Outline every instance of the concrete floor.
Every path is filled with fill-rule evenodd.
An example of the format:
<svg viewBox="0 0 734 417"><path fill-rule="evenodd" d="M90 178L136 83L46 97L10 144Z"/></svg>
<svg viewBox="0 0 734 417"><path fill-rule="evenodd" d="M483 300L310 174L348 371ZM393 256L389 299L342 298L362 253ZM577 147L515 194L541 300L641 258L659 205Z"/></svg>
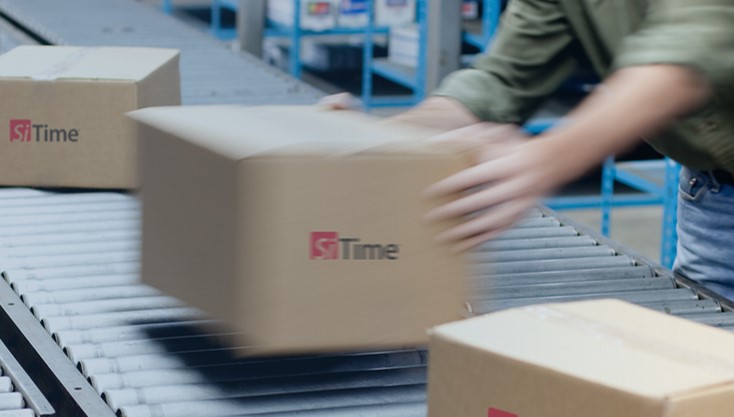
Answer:
<svg viewBox="0 0 734 417"><path fill-rule="evenodd" d="M611 231L611 239L656 262L660 262L660 252L662 221L662 209L659 205L649 207L628 207L614 208L612 212ZM595 231L600 231L601 215L599 210L566 210L559 213L590 228Z"/></svg>

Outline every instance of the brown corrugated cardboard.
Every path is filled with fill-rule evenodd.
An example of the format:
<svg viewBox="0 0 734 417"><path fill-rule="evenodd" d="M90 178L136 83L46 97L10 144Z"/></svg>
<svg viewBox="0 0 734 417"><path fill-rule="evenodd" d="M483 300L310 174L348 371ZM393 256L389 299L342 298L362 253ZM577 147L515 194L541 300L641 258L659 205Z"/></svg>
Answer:
<svg viewBox="0 0 734 417"><path fill-rule="evenodd" d="M424 200L420 192L434 182L466 166L466 159L462 154L425 145L426 132L380 126L370 118L350 112L332 112L309 107L254 107L205 107L151 108L130 114L140 123L143 213L143 280L212 314L244 332L239 342L253 346L252 353L295 353L425 344L427 327L461 318L463 259L433 238L447 224L426 224L420 217L439 202Z"/></svg>
<svg viewBox="0 0 734 417"><path fill-rule="evenodd" d="M169 49L137 48L89 48L42 46L22 46L0 56L0 167L0 185L102 188L134 188L136 184L136 140L133 125L124 115L131 110L152 106L180 104L180 83L178 67L178 51Z"/></svg>
<svg viewBox="0 0 734 417"><path fill-rule="evenodd" d="M710 417L728 415L734 401L734 337L731 333L618 301L602 300L565 304L554 304L513 309L435 328L431 331L429 378L429 416L535 417L615 417L624 416L647 417Z"/></svg>

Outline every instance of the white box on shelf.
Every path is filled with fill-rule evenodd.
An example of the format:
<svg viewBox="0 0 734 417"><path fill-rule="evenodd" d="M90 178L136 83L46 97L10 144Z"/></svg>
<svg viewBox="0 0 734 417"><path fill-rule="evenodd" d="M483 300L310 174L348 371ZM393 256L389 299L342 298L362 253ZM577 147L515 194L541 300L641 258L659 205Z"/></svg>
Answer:
<svg viewBox="0 0 734 417"><path fill-rule="evenodd" d="M340 0L338 11L337 24L339 27L350 28L363 28L368 24L367 7L367 0Z"/></svg>
<svg viewBox="0 0 734 417"><path fill-rule="evenodd" d="M479 0L462 0L462 18L466 20L474 20L479 18Z"/></svg>
<svg viewBox="0 0 734 417"><path fill-rule="evenodd" d="M394 27L390 30L388 59L392 62L411 67L417 67L419 59L419 34L418 25L413 23L406 25Z"/></svg>
<svg viewBox="0 0 734 417"><path fill-rule="evenodd" d="M416 0L375 0L375 21L377 26L390 26L390 27L414 22L416 19Z"/></svg>
<svg viewBox="0 0 734 417"><path fill-rule="evenodd" d="M336 27L337 12L339 0L302 0L300 6L300 28L304 30L323 31L329 30ZM273 22L289 27L293 26L294 18L295 2L292 0L268 0L267 17Z"/></svg>

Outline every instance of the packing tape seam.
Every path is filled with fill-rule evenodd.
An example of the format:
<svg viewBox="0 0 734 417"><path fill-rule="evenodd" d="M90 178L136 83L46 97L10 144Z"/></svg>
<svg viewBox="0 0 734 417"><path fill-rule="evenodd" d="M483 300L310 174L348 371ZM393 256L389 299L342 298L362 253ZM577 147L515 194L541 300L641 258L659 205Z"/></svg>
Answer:
<svg viewBox="0 0 734 417"><path fill-rule="evenodd" d="M670 359L706 369L717 374L727 374L732 381L734 381L734 363L721 358L703 354L692 350L637 333L606 323L600 323L584 317L566 312L547 306L528 306L521 309L541 321L550 321L569 326L590 335L598 339L613 343L619 346L626 346L649 352L653 350Z"/></svg>
<svg viewBox="0 0 734 417"><path fill-rule="evenodd" d="M66 57L43 71L32 76L31 79L38 81L55 81L65 72L81 61L84 57L98 50L98 47L84 47Z"/></svg>

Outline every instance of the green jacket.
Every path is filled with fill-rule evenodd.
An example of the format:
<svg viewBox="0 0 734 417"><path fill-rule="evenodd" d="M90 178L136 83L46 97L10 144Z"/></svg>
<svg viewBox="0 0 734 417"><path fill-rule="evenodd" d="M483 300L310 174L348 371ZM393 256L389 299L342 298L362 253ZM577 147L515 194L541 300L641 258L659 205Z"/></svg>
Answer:
<svg viewBox="0 0 734 417"><path fill-rule="evenodd" d="M524 123L553 91L586 59L603 78L617 68L660 63L683 65L694 69L707 78L715 91L712 99L699 110L674 124L662 136L648 141L660 152L691 168L698 169L722 168L734 172L734 1L727 0L511 0L504 14L500 28L488 54L478 59L473 68L456 72L446 78L435 94L457 98L482 120L520 124Z"/></svg>

